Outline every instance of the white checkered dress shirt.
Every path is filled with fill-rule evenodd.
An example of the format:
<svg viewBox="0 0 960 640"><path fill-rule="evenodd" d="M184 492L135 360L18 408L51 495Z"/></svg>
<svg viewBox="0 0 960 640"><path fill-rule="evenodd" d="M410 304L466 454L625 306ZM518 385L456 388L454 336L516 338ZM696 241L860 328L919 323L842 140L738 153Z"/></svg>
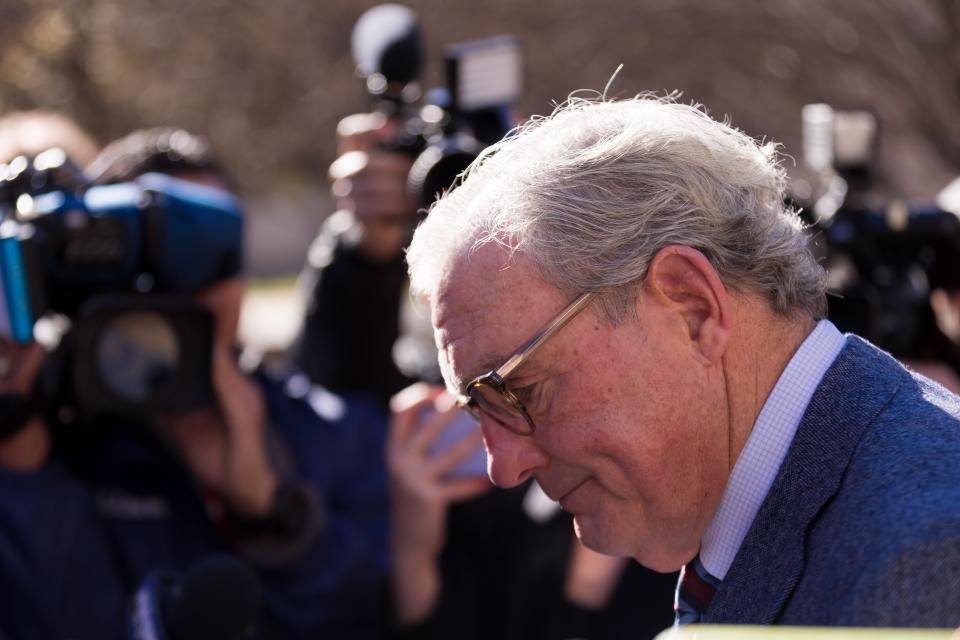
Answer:
<svg viewBox="0 0 960 640"><path fill-rule="evenodd" d="M844 346L845 338L829 320L821 320L801 345L787 365L767 399L729 478L717 511L702 540L700 558L705 569L714 577L723 580L777 474L805 411L819 383Z"/></svg>

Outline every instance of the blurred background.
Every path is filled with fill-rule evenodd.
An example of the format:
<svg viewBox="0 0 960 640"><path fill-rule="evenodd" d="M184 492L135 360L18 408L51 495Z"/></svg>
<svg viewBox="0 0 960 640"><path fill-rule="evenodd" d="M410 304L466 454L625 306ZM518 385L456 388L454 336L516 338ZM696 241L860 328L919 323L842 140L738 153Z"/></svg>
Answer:
<svg viewBox="0 0 960 640"><path fill-rule="evenodd" d="M273 345L288 339L300 316L287 292L318 227L332 209L326 172L335 155L335 129L338 119L372 105L351 59L350 34L355 20L376 1L237 0L0 0L0 113L39 107L63 111L105 143L136 128L170 124L206 136L241 186L251 217L248 233L248 266L259 284L244 316L244 335ZM442 57L445 44L501 34L513 34L523 42L525 91L517 107L522 115L547 113L575 89L602 90L620 63L624 65L607 94L624 97L643 91L682 91L684 100L701 102L715 117L725 116L749 134L782 142L797 195L808 199L816 185L802 163L800 112L805 103L826 102L838 109L870 109L881 123L876 182L885 197L929 201L958 174L960 155L960 4L953 0L579 0L488 0L480 4L416 0L405 3L418 13L427 43L426 87L442 84Z"/></svg>

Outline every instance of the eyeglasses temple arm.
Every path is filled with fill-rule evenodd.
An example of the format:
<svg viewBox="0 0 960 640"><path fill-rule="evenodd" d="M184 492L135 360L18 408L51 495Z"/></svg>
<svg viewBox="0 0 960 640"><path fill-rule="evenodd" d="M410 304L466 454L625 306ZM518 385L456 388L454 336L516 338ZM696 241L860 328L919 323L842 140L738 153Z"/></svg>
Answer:
<svg viewBox="0 0 960 640"><path fill-rule="evenodd" d="M505 378L523 362L530 354L571 320L596 296L595 292L588 292L582 294L572 302L543 330L525 346L512 356L499 368L494 372L501 380Z"/></svg>

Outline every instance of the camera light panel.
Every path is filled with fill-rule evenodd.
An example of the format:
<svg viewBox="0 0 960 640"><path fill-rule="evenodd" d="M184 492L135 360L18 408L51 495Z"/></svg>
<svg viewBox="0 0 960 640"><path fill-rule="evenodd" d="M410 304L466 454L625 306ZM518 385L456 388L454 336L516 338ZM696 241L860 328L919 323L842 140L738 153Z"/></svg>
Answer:
<svg viewBox="0 0 960 640"><path fill-rule="evenodd" d="M517 39L509 36L502 36L486 40L472 42L452 48L448 53L448 59L453 61L457 65L455 90L458 107L464 111L470 111L515 103L522 90L521 65L521 50Z"/></svg>

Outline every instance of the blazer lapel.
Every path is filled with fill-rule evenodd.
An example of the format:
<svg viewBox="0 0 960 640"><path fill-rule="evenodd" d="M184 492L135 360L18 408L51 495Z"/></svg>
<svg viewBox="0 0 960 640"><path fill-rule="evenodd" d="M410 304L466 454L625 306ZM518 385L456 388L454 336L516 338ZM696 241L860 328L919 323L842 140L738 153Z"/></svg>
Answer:
<svg viewBox="0 0 960 640"><path fill-rule="evenodd" d="M886 354L855 336L848 336L846 345L815 392L798 428L791 446L774 482L713 601L704 616L703 622L767 624L775 623L803 572L806 531L818 512L836 492L862 433L898 389L900 367Z"/></svg>

